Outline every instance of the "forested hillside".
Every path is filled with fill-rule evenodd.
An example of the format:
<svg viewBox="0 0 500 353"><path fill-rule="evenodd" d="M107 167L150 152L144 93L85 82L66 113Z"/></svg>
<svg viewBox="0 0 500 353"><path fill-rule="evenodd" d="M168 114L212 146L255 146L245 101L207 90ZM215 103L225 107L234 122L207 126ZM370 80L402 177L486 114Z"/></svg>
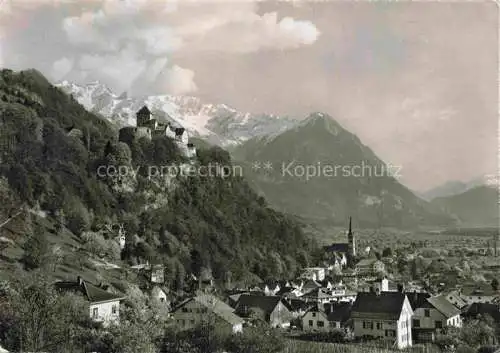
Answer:
<svg viewBox="0 0 500 353"><path fill-rule="evenodd" d="M166 264L170 284L181 286L184 277L191 273L198 274L205 268L211 270L216 279L255 280L264 279L270 275L293 276L298 266L308 264L311 251L315 246L302 232L300 224L267 206L266 201L255 194L242 176L199 176L149 177L147 171L151 166L188 165L174 142L167 137L137 140L129 146L117 140L119 134L101 118L88 112L75 100L52 85L37 71L14 72L9 69L0 72L0 123L1 163L0 174L4 179L0 193L2 200L0 220L6 220L16 212L23 213L0 229L2 238L26 250L34 239L42 242L48 231L35 219L41 214L45 216L45 224L53 224L56 237L75 237L77 243L85 244L90 238L99 240L100 248L96 252L112 261L125 261L131 264L148 261ZM231 165L229 153L216 147L198 148L197 166ZM127 235L126 246L117 259L104 250L117 234L108 231L115 225L123 225ZM125 167L140 171L137 175L130 173L121 177L98 174L101 166Z"/></svg>

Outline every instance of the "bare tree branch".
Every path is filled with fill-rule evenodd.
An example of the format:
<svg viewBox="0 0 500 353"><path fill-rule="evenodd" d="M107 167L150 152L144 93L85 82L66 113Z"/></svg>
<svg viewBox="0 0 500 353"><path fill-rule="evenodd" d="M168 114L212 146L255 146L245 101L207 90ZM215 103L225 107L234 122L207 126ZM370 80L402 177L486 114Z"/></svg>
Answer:
<svg viewBox="0 0 500 353"><path fill-rule="evenodd" d="M12 220L16 217L20 215L23 211L24 210L19 210L19 211L2 222L0 224L0 228L4 227L6 225Z"/></svg>

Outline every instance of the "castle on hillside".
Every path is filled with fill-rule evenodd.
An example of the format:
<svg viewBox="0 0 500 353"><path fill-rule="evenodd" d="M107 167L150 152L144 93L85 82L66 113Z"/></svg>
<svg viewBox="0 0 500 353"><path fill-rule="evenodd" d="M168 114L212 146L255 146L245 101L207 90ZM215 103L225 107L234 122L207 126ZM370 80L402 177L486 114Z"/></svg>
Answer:
<svg viewBox="0 0 500 353"><path fill-rule="evenodd" d="M161 136L165 136L173 139L184 154L189 158L194 158L196 155L196 149L192 143L189 143L189 136L185 128L179 126L177 127L173 126L170 122L161 122L156 119L151 111L147 106L143 106L136 114L136 127L126 127L119 130L119 141L129 144L135 140L142 138L150 140L154 137Z"/></svg>
<svg viewBox="0 0 500 353"><path fill-rule="evenodd" d="M347 259L347 266L353 266L353 260L356 255L356 240L354 235L352 231L352 219L353 218L349 217L349 227L347 235L347 243L334 243L328 246L325 246L324 249L327 254L332 254L338 257Z"/></svg>

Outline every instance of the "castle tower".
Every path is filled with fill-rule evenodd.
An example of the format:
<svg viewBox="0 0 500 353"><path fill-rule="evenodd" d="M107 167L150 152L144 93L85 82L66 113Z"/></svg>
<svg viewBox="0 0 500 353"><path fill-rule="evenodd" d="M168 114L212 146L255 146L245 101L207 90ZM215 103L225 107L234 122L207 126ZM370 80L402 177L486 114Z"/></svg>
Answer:
<svg viewBox="0 0 500 353"><path fill-rule="evenodd" d="M352 232L352 217L349 217L349 229L347 237L348 237L348 248L349 256L356 256L356 250L355 237Z"/></svg>
<svg viewBox="0 0 500 353"><path fill-rule="evenodd" d="M152 114L150 110L149 110L147 106L143 106L136 114L137 123L137 127L141 127L146 125L152 118Z"/></svg>

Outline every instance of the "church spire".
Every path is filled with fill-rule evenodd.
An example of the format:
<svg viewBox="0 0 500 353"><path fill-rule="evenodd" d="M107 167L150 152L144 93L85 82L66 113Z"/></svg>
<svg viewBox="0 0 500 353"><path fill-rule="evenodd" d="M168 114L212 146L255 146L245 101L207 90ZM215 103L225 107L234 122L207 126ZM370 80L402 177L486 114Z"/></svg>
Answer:
<svg viewBox="0 0 500 353"><path fill-rule="evenodd" d="M349 217L349 228L347 237L348 239L348 246L349 252L348 250L349 255L351 258L356 256L356 241L352 231L352 217Z"/></svg>

